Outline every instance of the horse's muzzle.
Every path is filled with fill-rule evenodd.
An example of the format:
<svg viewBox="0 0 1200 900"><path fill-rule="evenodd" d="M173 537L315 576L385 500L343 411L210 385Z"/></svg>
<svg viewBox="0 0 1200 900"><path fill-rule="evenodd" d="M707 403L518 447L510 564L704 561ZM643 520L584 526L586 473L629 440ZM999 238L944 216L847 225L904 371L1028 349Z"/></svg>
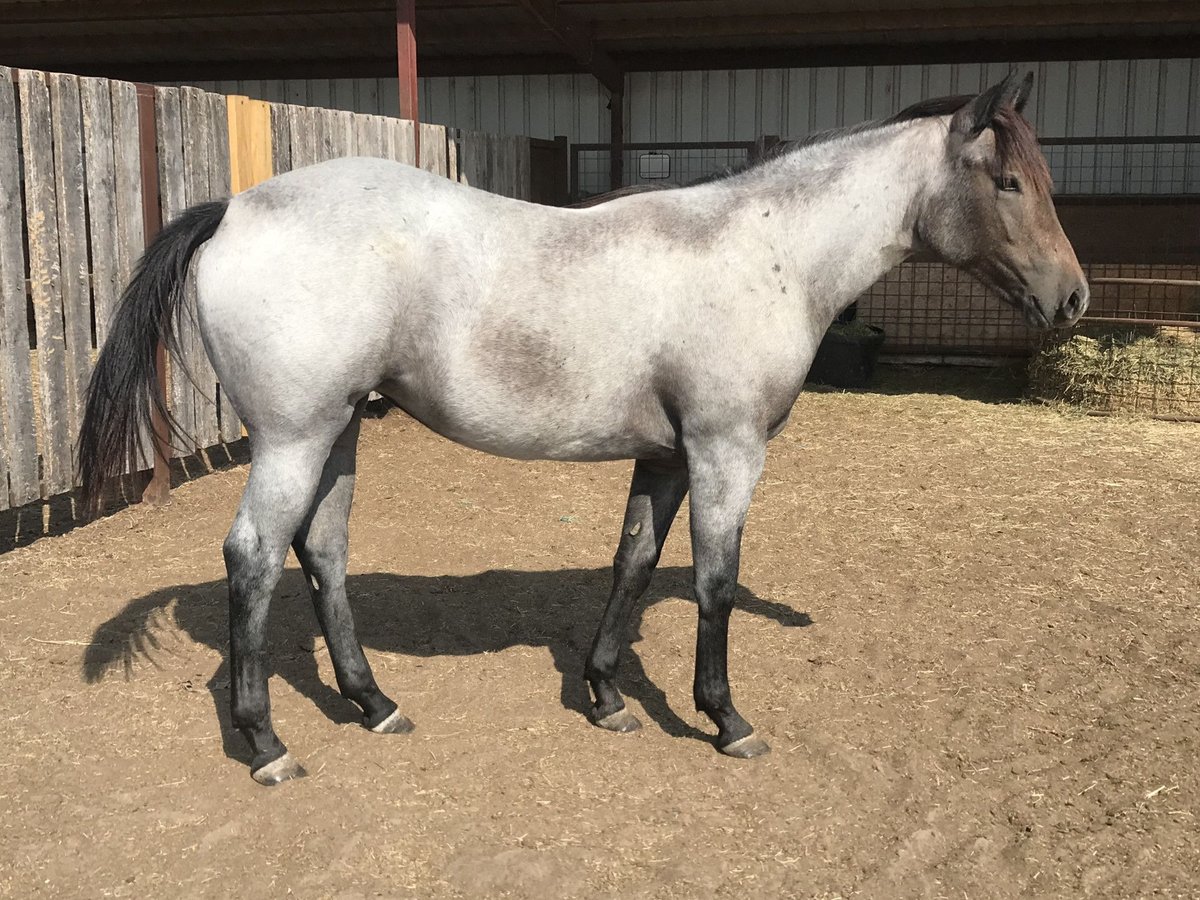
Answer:
<svg viewBox="0 0 1200 900"><path fill-rule="evenodd" d="M1055 314L1053 324L1057 327L1069 327L1075 324L1084 314L1088 308L1090 297L1089 286L1085 283L1081 283L1059 306Z"/></svg>

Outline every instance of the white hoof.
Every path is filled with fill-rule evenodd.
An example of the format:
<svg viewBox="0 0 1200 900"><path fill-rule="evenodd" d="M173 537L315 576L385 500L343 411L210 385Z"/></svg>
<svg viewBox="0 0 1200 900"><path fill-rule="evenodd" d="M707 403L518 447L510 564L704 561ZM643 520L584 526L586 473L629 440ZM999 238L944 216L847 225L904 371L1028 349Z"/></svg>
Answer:
<svg viewBox="0 0 1200 900"><path fill-rule="evenodd" d="M414 728L414 724L397 709L383 721L369 729L373 732L378 734L405 733L411 732Z"/></svg>
<svg viewBox="0 0 1200 900"><path fill-rule="evenodd" d="M288 780L305 777L308 771L286 752L283 756L265 765L251 773L253 779L260 784L268 786L273 786Z"/></svg>

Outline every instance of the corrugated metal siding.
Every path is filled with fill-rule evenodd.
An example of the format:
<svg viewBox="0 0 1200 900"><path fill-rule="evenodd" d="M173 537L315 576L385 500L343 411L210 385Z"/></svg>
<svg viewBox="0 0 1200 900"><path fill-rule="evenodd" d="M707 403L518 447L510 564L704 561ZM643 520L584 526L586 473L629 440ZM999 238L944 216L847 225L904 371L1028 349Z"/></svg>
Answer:
<svg viewBox="0 0 1200 900"><path fill-rule="evenodd" d="M795 139L819 130L885 117L924 97L975 92L1002 78L1009 64L960 64L631 74L628 79L627 140L634 141L750 140L767 133ZM1200 59L1018 63L1017 68L1034 70L1037 90L1026 111L1044 137L1200 134Z"/></svg>
<svg viewBox="0 0 1200 900"><path fill-rule="evenodd" d="M1009 64L977 64L636 73L627 76L626 140L640 142L751 140L765 133L799 139L814 131L886 116L923 97L974 92L1002 78ZM1036 72L1036 92L1027 111L1044 137L1200 134L1200 59L1017 63ZM590 143L608 139L608 93L588 75L426 77L420 81L422 117L430 122L497 133L551 137L564 133L574 142ZM315 79L311 80L203 82L198 86L218 92L389 115L397 114L396 79Z"/></svg>
<svg viewBox="0 0 1200 900"><path fill-rule="evenodd" d="M608 139L608 94L590 75L556 75L447 77L419 79L421 114L424 121L466 129L502 134L518 134L548 138L566 134L573 142L597 142ZM232 81L194 82L197 86L220 93L246 95L254 98L393 116L399 115L396 79L377 79L321 79L274 81Z"/></svg>

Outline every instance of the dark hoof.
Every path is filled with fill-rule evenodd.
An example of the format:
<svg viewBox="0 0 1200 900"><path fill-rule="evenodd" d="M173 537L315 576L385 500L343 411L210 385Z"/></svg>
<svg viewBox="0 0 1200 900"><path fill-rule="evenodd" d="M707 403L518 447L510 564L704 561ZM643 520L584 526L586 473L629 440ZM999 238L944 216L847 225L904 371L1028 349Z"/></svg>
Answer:
<svg viewBox="0 0 1200 900"><path fill-rule="evenodd" d="M770 752L770 748L766 741L756 735L752 734L718 747L720 752L731 757L742 759L749 759L765 755Z"/></svg>
<svg viewBox="0 0 1200 900"><path fill-rule="evenodd" d="M593 719L594 724L603 729L619 733L628 733L641 729L641 723L627 707L623 707L621 710L599 719Z"/></svg>
<svg viewBox="0 0 1200 900"><path fill-rule="evenodd" d="M379 734L406 734L412 732L415 727L413 722L396 710L380 723L370 728L372 732Z"/></svg>
<svg viewBox="0 0 1200 900"><path fill-rule="evenodd" d="M273 786L283 782L307 776L307 770L286 752L284 755L256 769L252 770L251 774L253 779L260 784L267 786Z"/></svg>

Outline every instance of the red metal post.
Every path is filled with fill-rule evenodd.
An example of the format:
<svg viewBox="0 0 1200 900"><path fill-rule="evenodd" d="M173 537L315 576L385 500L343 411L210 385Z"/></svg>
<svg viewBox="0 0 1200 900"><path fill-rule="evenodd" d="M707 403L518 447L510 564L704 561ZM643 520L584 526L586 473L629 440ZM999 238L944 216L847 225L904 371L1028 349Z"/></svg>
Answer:
<svg viewBox="0 0 1200 900"><path fill-rule="evenodd" d="M137 88L144 237L147 247L156 236L162 226L159 188L154 87L140 83ZM154 506L164 505L170 501L170 446L167 424L156 407L152 412L152 440L154 455L153 474L142 495L142 501ZM156 350L157 390L159 399L165 404L167 387L165 346L160 342Z"/></svg>
<svg viewBox="0 0 1200 900"><path fill-rule="evenodd" d="M415 32L415 0L396 0L396 25L398 72L399 110L400 117L414 122L414 139L418 166L420 161L420 137L418 100L417 55Z"/></svg>

